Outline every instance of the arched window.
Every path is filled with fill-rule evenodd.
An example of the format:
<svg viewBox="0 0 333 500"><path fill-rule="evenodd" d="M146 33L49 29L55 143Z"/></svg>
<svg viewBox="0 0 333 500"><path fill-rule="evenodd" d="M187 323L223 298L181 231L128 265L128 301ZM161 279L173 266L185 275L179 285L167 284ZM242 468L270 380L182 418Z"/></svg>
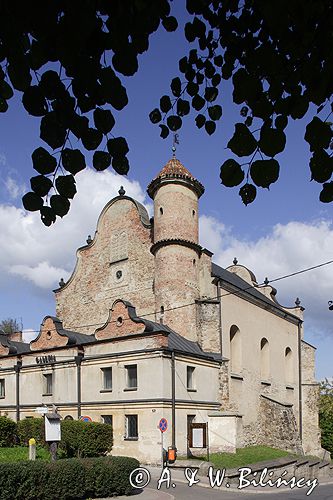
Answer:
<svg viewBox="0 0 333 500"><path fill-rule="evenodd" d="M261 377L262 380L268 380L270 376L270 360L269 343L267 339L262 337L260 347L261 350L260 355Z"/></svg>
<svg viewBox="0 0 333 500"><path fill-rule="evenodd" d="M242 369L242 359L241 338L241 334L239 329L236 325L232 325L230 329L230 362L231 372L237 374L241 373Z"/></svg>
<svg viewBox="0 0 333 500"><path fill-rule="evenodd" d="M293 355L292 351L290 347L285 348L285 380L287 384L293 384L294 382L293 369Z"/></svg>

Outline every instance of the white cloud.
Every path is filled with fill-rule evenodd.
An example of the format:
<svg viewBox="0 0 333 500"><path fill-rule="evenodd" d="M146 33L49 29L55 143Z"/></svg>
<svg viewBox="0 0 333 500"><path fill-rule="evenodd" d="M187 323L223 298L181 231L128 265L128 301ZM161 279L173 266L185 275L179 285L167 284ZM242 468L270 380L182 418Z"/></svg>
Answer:
<svg viewBox="0 0 333 500"><path fill-rule="evenodd" d="M11 199L15 199L24 194L26 190L25 185L21 185L15 181L16 180L9 176L4 180L5 187L8 192ZM0 161L1 163L1 159L0 157Z"/></svg>
<svg viewBox="0 0 333 500"><path fill-rule="evenodd" d="M200 223L201 244L214 251L213 261L225 268L232 265L233 258L237 257L239 263L249 268L255 273L258 283L262 283L266 276L271 280L333 259L333 225L331 221L323 220L309 223L303 222L290 222L284 225L279 224L273 227L271 233L266 236L255 241L237 239L232 236L230 230L213 217L201 216ZM306 308L305 315L307 322L307 328L316 333L333 334L332 327L333 313L328 310L328 300L333 300L333 264L276 282L271 284L278 289L277 300L287 307L293 307L296 296L301 298L302 304Z"/></svg>
<svg viewBox="0 0 333 500"><path fill-rule="evenodd" d="M109 200L118 195L120 185L124 186L126 193L141 202L145 200L145 194L138 182L129 180L110 171L98 173L90 169L86 169L76 176L78 192L73 201L69 214L62 220L58 219L56 223L50 227L46 227L41 223L39 213L29 213L12 205L0 205L0 253L1 257L0 266L0 277L3 282L8 275L16 274L44 289L51 289L57 287L60 277L66 279L72 273L75 263L76 249L84 244L88 234L94 235L97 219L103 207Z"/></svg>
<svg viewBox="0 0 333 500"><path fill-rule="evenodd" d="M36 330L28 329L24 329L22 332L23 341L27 343L29 343L33 340L38 336L38 332L34 331Z"/></svg>

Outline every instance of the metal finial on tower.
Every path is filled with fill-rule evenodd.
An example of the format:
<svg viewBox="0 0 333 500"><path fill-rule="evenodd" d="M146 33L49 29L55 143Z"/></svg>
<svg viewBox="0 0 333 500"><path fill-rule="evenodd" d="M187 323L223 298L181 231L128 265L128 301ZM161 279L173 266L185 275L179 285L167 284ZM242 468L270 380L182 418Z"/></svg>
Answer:
<svg viewBox="0 0 333 500"><path fill-rule="evenodd" d="M172 145L173 158L175 158L176 149L176 145L180 144L179 143L179 134L175 133L174 132L173 139L173 147Z"/></svg>
<svg viewBox="0 0 333 500"><path fill-rule="evenodd" d="M88 245L91 244L92 240L91 235L88 235L88 237L86 241Z"/></svg>
<svg viewBox="0 0 333 500"><path fill-rule="evenodd" d="M299 298L298 296L295 301L296 308L297 307L299 307L301 303L300 299Z"/></svg>
<svg viewBox="0 0 333 500"><path fill-rule="evenodd" d="M264 281L265 286L267 286L269 283L268 277L266 277Z"/></svg>
<svg viewBox="0 0 333 500"><path fill-rule="evenodd" d="M125 195L125 191L123 187L124 186L121 186L118 192L120 196L124 196Z"/></svg>
<svg viewBox="0 0 333 500"><path fill-rule="evenodd" d="M234 256L233 263L235 265L239 264L238 263L238 259L235 257Z"/></svg>
<svg viewBox="0 0 333 500"><path fill-rule="evenodd" d="M65 283L63 278L61 278L59 282L59 287L61 288L65 286Z"/></svg>

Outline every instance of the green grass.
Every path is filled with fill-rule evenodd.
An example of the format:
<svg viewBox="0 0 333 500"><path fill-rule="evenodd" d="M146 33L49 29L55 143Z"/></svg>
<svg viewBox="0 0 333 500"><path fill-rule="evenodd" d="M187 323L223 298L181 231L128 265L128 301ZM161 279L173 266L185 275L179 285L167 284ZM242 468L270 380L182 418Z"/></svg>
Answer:
<svg viewBox="0 0 333 500"><path fill-rule="evenodd" d="M29 447L24 447L16 446L18 447L6 448L0 448L0 462L17 462L21 461L28 460L29 456ZM36 458L39 460L50 460L50 454L46 449L42 448L37 448Z"/></svg>
<svg viewBox="0 0 333 500"><path fill-rule="evenodd" d="M253 446L237 449L236 453L214 453L210 454L209 461L213 463L214 467L219 468L235 468L267 460L271 460L282 457L291 456L289 452L264 446ZM199 457L192 457L202 460L207 460L207 456L201 456ZM186 460L186 457L179 457L180 460Z"/></svg>
<svg viewBox="0 0 333 500"><path fill-rule="evenodd" d="M237 449L236 454L228 453L214 453L210 455L210 460L216 468L235 468L267 460L271 460L290 455L288 452L278 449L262 446L253 446Z"/></svg>

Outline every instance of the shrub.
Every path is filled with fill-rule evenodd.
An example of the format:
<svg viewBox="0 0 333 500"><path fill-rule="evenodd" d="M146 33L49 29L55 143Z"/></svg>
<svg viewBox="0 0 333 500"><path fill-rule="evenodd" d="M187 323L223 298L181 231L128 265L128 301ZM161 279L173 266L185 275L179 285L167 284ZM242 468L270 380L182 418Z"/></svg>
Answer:
<svg viewBox="0 0 333 500"><path fill-rule="evenodd" d="M25 462L6 464L0 464L0 500L48 500L77 500L92 497L97 498L128 494L132 491L129 481L129 476L132 470L138 467L139 463L136 459L128 457L104 457L95 459L68 459L52 463L42 462Z"/></svg>
<svg viewBox="0 0 333 500"><path fill-rule="evenodd" d="M35 438L37 446L45 446L45 439L44 422L43 418L29 418L21 420L17 424L17 435L19 443L23 446L27 446L30 438Z"/></svg>
<svg viewBox="0 0 333 500"><path fill-rule="evenodd" d="M59 446L59 452L60 456L65 456L69 458L77 456L78 457L97 457L111 451L112 445L112 426L108 424L92 422L86 422L70 420L65 420L61 422L61 442Z"/></svg>
<svg viewBox="0 0 333 500"><path fill-rule="evenodd" d="M0 447L9 447L14 446L16 438L16 422L4 416L0 416Z"/></svg>

